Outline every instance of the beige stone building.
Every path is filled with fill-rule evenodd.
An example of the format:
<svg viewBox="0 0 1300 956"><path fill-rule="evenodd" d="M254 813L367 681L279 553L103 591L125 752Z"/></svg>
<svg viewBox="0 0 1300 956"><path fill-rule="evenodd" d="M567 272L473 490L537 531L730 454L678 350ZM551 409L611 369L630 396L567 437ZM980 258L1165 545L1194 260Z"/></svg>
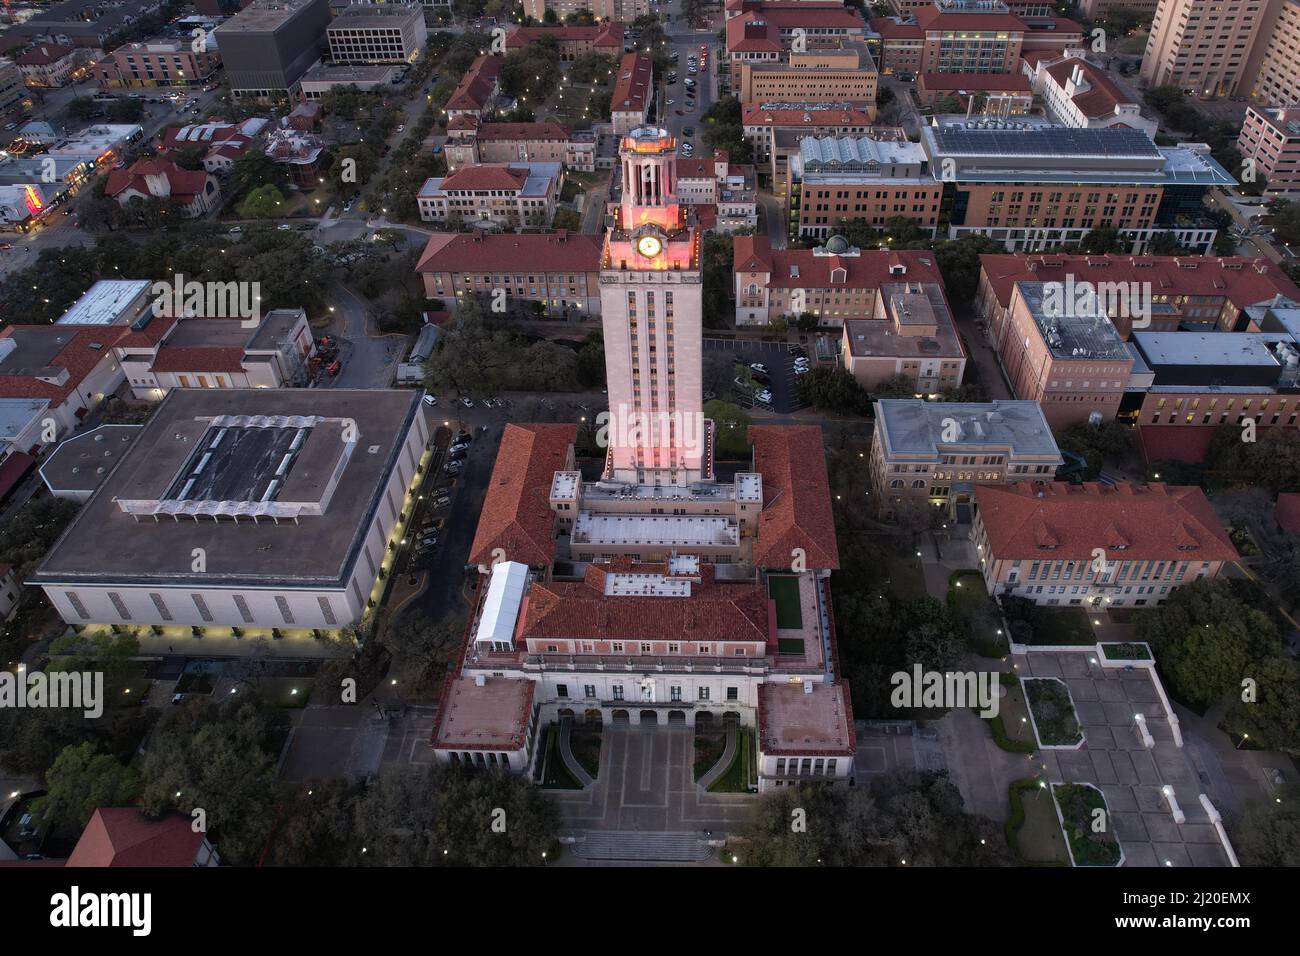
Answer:
<svg viewBox="0 0 1300 956"><path fill-rule="evenodd" d="M871 472L872 489L884 517L890 518L904 499L925 501L962 523L971 519L975 483L1051 482L1063 460L1039 402L1001 400L988 403L931 402L919 399L889 399L875 402L875 426L872 443Z"/></svg>
<svg viewBox="0 0 1300 956"><path fill-rule="evenodd" d="M1141 77L1150 86L1173 85L1197 96L1210 97L1233 96L1248 93L1252 88L1259 61L1253 52L1277 16L1282 0L1245 0L1236 4L1217 0L1161 0L1155 13L1141 69Z"/></svg>
<svg viewBox="0 0 1300 956"><path fill-rule="evenodd" d="M980 566L989 594L1014 595L1048 606L1142 607L1162 604L1177 587L1202 578L1217 578L1224 565L1237 560L1238 552L1201 489L1155 483L1145 486L1122 483L1109 487L1090 482L1077 486L1065 483L1004 485L976 484L976 510L971 537L980 556Z"/></svg>
<svg viewBox="0 0 1300 956"><path fill-rule="evenodd" d="M841 356L844 366L864 389L871 390L892 377L900 376L910 382L917 395L934 396L961 384L967 359L940 284L917 282L887 282L880 286L871 319L848 319L844 322Z"/></svg>

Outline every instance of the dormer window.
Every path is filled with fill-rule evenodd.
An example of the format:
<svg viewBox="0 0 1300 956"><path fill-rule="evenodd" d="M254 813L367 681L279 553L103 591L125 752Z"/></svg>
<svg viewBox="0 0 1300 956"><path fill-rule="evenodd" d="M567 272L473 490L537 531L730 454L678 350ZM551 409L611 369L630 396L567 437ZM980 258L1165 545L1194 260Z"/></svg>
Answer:
<svg viewBox="0 0 1300 956"><path fill-rule="evenodd" d="M837 267L831 270L831 282L834 284L841 284L847 281L847 272L845 268L841 267Z"/></svg>

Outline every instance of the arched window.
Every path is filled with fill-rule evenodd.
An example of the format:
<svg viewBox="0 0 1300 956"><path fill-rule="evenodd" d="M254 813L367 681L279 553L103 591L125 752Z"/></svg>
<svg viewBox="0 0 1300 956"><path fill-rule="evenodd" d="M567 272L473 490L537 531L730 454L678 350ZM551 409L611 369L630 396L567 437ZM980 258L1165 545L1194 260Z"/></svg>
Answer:
<svg viewBox="0 0 1300 956"><path fill-rule="evenodd" d="M904 483L901 479L895 479L890 481L890 487L895 489L902 488Z"/></svg>
<svg viewBox="0 0 1300 956"><path fill-rule="evenodd" d="M922 479L915 479L912 483L912 488L916 489L925 488L925 481Z"/></svg>

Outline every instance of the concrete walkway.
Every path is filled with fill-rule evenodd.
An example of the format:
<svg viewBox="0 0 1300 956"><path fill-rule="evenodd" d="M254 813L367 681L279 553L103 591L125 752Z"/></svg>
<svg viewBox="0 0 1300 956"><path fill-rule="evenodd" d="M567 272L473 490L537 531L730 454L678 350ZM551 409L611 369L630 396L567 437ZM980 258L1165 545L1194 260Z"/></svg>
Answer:
<svg viewBox="0 0 1300 956"><path fill-rule="evenodd" d="M572 776L581 783L584 789L594 783L594 779L576 758L571 749L571 734L572 722L570 717L561 717L559 731L559 751L566 767Z"/></svg>
<svg viewBox="0 0 1300 956"><path fill-rule="evenodd" d="M730 723L727 727L726 741L724 750L718 762L703 775L697 783L701 790L706 791L721 776L729 769L736 756L739 735L736 723Z"/></svg>

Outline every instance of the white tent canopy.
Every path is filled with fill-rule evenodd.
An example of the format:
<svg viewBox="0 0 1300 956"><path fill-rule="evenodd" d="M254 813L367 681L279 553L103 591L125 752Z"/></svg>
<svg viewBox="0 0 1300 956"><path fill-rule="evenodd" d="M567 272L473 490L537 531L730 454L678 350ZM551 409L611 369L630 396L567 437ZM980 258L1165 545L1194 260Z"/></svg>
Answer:
<svg viewBox="0 0 1300 956"><path fill-rule="evenodd" d="M494 565L475 637L476 644L488 643L496 646L512 644L514 630L528 581L528 566L518 562L504 561Z"/></svg>

